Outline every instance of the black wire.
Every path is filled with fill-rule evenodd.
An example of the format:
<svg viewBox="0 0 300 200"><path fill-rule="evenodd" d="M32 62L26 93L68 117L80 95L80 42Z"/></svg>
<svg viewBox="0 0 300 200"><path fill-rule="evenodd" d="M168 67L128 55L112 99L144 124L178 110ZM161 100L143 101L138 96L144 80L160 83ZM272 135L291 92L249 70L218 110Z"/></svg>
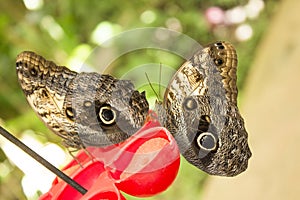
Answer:
<svg viewBox="0 0 300 200"><path fill-rule="evenodd" d="M84 194L88 191L86 189L79 184L64 173L50 163L34 151L27 146L22 142L14 136L11 134L1 126L0 127L0 134L6 138L8 140L17 146L33 158L38 162L48 169L75 189L82 194Z"/></svg>

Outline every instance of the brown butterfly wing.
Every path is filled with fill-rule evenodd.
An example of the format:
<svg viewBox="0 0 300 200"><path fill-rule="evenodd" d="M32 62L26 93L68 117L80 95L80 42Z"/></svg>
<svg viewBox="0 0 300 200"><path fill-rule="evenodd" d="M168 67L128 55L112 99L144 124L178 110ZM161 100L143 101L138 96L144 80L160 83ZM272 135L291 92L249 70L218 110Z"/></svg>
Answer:
<svg viewBox="0 0 300 200"><path fill-rule="evenodd" d="M25 51L18 55L16 62L16 68L19 81L28 101L31 106L46 125L56 134L64 139L65 146L79 149L85 146L104 146L121 142L131 135L142 126L148 113L149 106L144 93L140 93L134 89L133 84L129 81L123 80L119 80L109 75L102 75L95 73L76 73L63 66L58 66L54 63L33 52Z"/></svg>
<svg viewBox="0 0 300 200"><path fill-rule="evenodd" d="M163 109L158 110L162 116L160 119L173 135L178 143L181 153L190 163L212 175L233 176L243 172L247 167L248 159L252 156L247 141L248 134L245 129L243 120L237 107L237 94L236 79L237 57L234 47L230 43L224 42L216 42L205 47L199 51L189 60L183 64L175 74L166 91L162 105Z"/></svg>

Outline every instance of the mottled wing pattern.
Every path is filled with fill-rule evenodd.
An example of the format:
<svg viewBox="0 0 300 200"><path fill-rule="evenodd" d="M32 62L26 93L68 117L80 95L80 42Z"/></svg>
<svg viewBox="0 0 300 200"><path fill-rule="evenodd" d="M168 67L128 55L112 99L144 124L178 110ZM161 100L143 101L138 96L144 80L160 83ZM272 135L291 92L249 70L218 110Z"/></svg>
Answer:
<svg viewBox="0 0 300 200"><path fill-rule="evenodd" d="M28 102L37 114L42 120L54 133L63 138L67 146L79 148L81 142L76 136L74 123L66 117L64 110L64 101L69 89L70 82L77 76L77 73L72 71L65 67L61 66L57 66L54 62L46 60L42 56L38 55L33 52L25 51L18 55L16 61L16 69L19 82L28 101Z"/></svg>
<svg viewBox="0 0 300 200"><path fill-rule="evenodd" d="M135 90L131 81L125 80L119 80L109 75L103 75L96 73L76 73L63 66L58 66L54 63L32 52L25 51L18 55L16 62L16 66L19 82L26 96L29 103L38 115L53 132L63 138L65 146L79 149L88 146L105 146L123 141L129 137L144 124L149 108L144 92L140 93Z"/></svg>
<svg viewBox="0 0 300 200"><path fill-rule="evenodd" d="M233 176L243 172L247 167L248 159L252 156L247 141L247 133L244 126L244 121L239 112L237 105L237 95L236 78L237 58L235 49L230 43L224 42L216 42L205 47L192 56L192 58L185 62L175 74L167 87L162 105L158 104L158 114L162 123L174 136L179 146L181 153L190 163L212 175Z"/></svg>
<svg viewBox="0 0 300 200"><path fill-rule="evenodd" d="M86 73L82 72L72 82L69 87L70 89L65 99L65 109L71 114L76 126L77 131L80 138L85 146L105 146L122 142L136 132L144 124L149 108L144 92L140 93L134 89L134 86L130 80L118 80L109 75L101 75L97 73Z"/></svg>

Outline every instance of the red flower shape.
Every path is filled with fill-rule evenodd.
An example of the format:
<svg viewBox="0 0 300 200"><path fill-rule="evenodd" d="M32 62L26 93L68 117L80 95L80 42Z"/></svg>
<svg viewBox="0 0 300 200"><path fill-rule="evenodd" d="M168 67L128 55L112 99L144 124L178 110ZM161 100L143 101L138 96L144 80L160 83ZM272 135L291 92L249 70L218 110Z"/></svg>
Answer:
<svg viewBox="0 0 300 200"><path fill-rule="evenodd" d="M121 191L134 196L141 197L152 196L166 190L174 180L178 172L180 162L179 151L176 142L170 133L155 120L151 118L138 132L122 143L103 148L93 147L89 147L84 151L80 151L76 157L77 161L73 160L62 170L81 185L89 191L84 196L63 181L56 178L53 183L52 188L45 194L40 197L40 200L72 199L89 200L98 199L121 200L126 198L119 192ZM88 151L90 155L86 154ZM81 166L77 163L80 162Z"/></svg>

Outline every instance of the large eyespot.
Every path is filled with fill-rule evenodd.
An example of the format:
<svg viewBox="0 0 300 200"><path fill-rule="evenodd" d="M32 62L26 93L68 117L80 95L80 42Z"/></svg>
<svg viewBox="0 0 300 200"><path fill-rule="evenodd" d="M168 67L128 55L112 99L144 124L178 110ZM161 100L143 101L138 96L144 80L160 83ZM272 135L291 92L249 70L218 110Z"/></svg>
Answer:
<svg viewBox="0 0 300 200"><path fill-rule="evenodd" d="M74 121L75 117L75 110L72 109L72 107L67 107L65 112L67 117L71 120Z"/></svg>
<svg viewBox="0 0 300 200"><path fill-rule="evenodd" d="M110 125L114 124L116 119L117 115L114 109L112 109L109 105L105 105L101 107L99 112L99 116L102 123L106 125Z"/></svg>
<svg viewBox="0 0 300 200"><path fill-rule="evenodd" d="M224 60L220 58L218 58L214 60L214 63L218 66L222 65L224 62Z"/></svg>
<svg viewBox="0 0 300 200"><path fill-rule="evenodd" d="M183 108L186 110L191 110L189 111L194 110L198 107L198 105L195 99L191 97L187 97L184 101L183 104Z"/></svg>
<svg viewBox="0 0 300 200"><path fill-rule="evenodd" d="M197 138L197 140L196 140L199 147L201 149L208 151L212 151L216 150L217 146L217 141L218 141L217 139L212 133L208 132L204 132L200 134Z"/></svg>

